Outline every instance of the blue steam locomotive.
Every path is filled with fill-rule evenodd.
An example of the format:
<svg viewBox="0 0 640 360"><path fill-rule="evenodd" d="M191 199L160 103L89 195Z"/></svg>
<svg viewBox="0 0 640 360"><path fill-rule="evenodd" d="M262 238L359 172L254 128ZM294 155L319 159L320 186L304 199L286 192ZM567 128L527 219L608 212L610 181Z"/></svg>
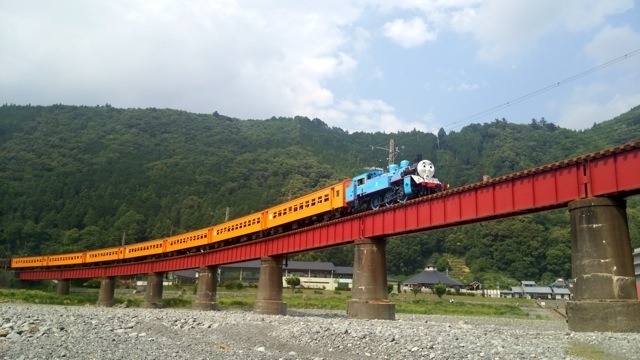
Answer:
<svg viewBox="0 0 640 360"><path fill-rule="evenodd" d="M383 205L387 206L397 202L404 202L410 199L435 193L441 191L445 187L438 179L433 177L435 172L435 166L428 160L417 160L412 164L407 160L402 160L399 165L390 164L386 172L380 168L373 168L364 173L354 177L349 187L346 191L345 200L354 211L363 211L369 209L377 209Z"/></svg>

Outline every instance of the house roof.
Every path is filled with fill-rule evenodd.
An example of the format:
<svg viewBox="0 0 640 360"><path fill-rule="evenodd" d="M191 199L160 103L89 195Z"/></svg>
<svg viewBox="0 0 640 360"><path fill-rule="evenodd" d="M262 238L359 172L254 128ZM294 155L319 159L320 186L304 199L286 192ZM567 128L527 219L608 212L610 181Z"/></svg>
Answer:
<svg viewBox="0 0 640 360"><path fill-rule="evenodd" d="M251 260L249 261L240 262L229 264L227 264L221 265L221 268L260 268L261 262L260 260Z"/></svg>
<svg viewBox="0 0 640 360"><path fill-rule="evenodd" d="M285 263L283 261L283 268L290 270L309 270L330 271L335 271L335 267L333 263L327 262L319 262L297 261L289 261Z"/></svg>
<svg viewBox="0 0 640 360"><path fill-rule="evenodd" d="M187 270L173 271L173 274L180 277L191 278L196 278L196 270L190 269L192 270Z"/></svg>
<svg viewBox="0 0 640 360"><path fill-rule="evenodd" d="M339 266L335 266L335 273L339 275L353 275L353 267Z"/></svg>
<svg viewBox="0 0 640 360"><path fill-rule="evenodd" d="M549 285L550 287L559 288L563 288L568 286L569 284L563 280L562 279L558 279Z"/></svg>
<svg viewBox="0 0 640 360"><path fill-rule="evenodd" d="M422 272L411 277L404 282L404 284L434 285L438 284L442 284L450 286L462 286L463 284L451 278L446 275L434 270L426 270Z"/></svg>
<svg viewBox="0 0 640 360"><path fill-rule="evenodd" d="M571 293L569 289L567 288L552 288L553 292L553 293L563 295L570 295Z"/></svg>
<svg viewBox="0 0 640 360"><path fill-rule="evenodd" d="M523 289L525 293L536 294L551 294L553 293L551 288L550 287L538 286L528 286L523 288Z"/></svg>

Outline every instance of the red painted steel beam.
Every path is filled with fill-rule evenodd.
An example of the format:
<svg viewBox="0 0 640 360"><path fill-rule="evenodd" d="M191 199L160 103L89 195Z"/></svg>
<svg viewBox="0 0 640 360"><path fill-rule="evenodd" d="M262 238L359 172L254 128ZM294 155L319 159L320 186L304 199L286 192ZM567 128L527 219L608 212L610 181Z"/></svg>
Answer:
<svg viewBox="0 0 640 360"><path fill-rule="evenodd" d="M530 213L564 207L573 200L599 196L626 196L640 193L640 141L504 176L488 181L469 185L427 197L353 216L259 241L223 248L213 251L149 261L98 267L19 272L19 278L23 280L87 278L110 276L125 276L155 272L165 272L238 262L269 256L289 254L345 244L364 238L387 237Z"/></svg>

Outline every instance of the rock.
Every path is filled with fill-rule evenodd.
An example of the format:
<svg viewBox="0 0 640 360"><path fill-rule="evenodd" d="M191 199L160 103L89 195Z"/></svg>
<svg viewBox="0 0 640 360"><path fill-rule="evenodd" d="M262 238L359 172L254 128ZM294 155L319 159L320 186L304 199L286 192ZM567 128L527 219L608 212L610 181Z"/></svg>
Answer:
<svg viewBox="0 0 640 360"><path fill-rule="evenodd" d="M11 340L17 341L21 340L22 337L16 332L12 332L6 336L6 339Z"/></svg>

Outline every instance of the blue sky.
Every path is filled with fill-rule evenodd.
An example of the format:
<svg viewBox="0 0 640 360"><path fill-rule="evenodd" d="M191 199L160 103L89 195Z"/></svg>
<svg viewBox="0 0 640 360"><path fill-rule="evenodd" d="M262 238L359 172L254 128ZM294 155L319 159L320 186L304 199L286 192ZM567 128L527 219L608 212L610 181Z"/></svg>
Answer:
<svg viewBox="0 0 640 360"><path fill-rule="evenodd" d="M566 128L584 129L640 105L640 3L630 0L555 0L313 1L182 1L0 0L0 103L46 105L58 103L89 106L109 104L122 108L169 108L201 113L218 113L243 119L266 119L275 116L319 118L329 125L352 131L383 132L457 130L470 123L484 123L500 117L519 124L542 118ZM569 82L561 81L630 53L630 57ZM563 82L551 90L509 106L502 105L558 82Z"/></svg>

